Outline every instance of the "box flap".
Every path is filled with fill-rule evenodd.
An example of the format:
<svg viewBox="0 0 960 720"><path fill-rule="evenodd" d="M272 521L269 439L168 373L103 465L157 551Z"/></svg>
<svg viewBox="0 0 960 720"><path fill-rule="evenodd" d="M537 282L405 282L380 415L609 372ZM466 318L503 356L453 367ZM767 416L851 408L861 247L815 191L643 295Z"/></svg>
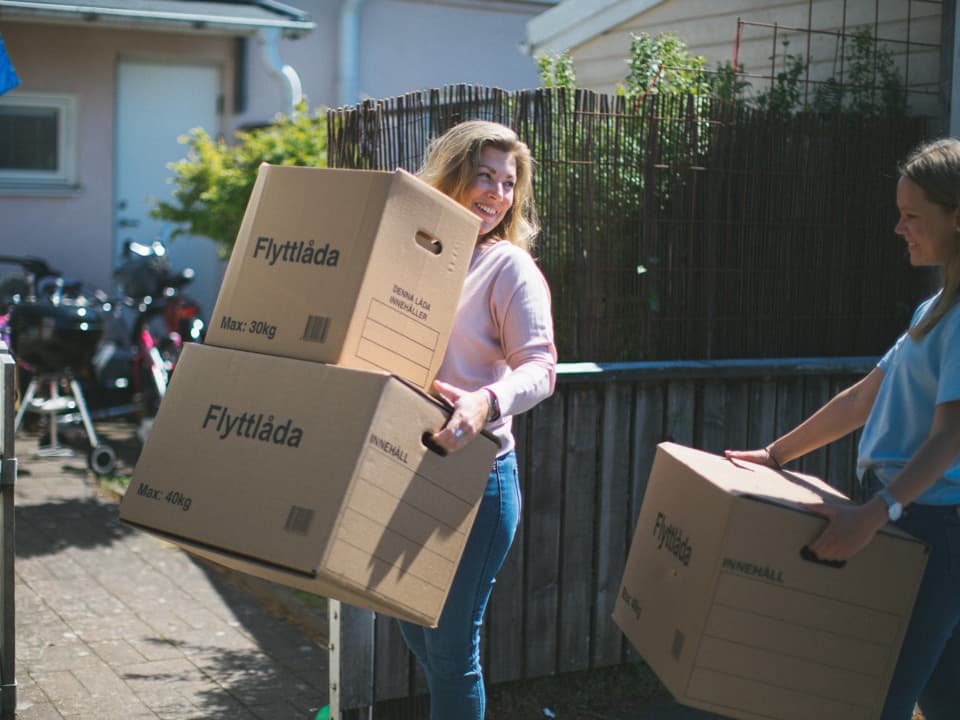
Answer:
<svg viewBox="0 0 960 720"><path fill-rule="evenodd" d="M398 170L391 175L391 182L382 210L377 216L375 247L360 286L357 313L346 341L346 348L370 367L391 371L428 390L442 362L449 337L449 330L469 267L481 221L461 205L404 170Z"/></svg>
<svg viewBox="0 0 960 720"><path fill-rule="evenodd" d="M702 631L710 601L710 590L716 574L732 503L735 497L716 484L704 482L702 476L673 452L671 442L658 445L630 549L613 615L615 622L638 649L666 686L673 691L684 683L689 673L697 639Z"/></svg>
<svg viewBox="0 0 960 720"><path fill-rule="evenodd" d="M832 504L849 504L849 499L842 493L817 477L797 472L775 469L747 462L728 459L722 456L670 442L659 443L658 447L699 474L708 482L734 495L748 495L787 505L823 501Z"/></svg>
<svg viewBox="0 0 960 720"><path fill-rule="evenodd" d="M343 513L322 566L347 587L364 588L375 594L388 587L391 598L426 607L432 604L439 616L472 525L498 446L489 436L480 436L456 453L441 454L424 442L425 436L439 429L446 422L447 411L410 386L392 377L383 393L369 430L369 438L348 496L344 500Z"/></svg>
<svg viewBox="0 0 960 720"><path fill-rule="evenodd" d="M732 507L711 608L685 692L695 698L722 697L731 683L741 688L736 708L759 713L770 707L766 698L773 686L783 696L792 696L791 706L826 718L875 717L880 711L925 562L924 546L912 541L880 535L858 555L841 565L820 562L803 549L825 527L825 519L812 513L740 496Z"/></svg>

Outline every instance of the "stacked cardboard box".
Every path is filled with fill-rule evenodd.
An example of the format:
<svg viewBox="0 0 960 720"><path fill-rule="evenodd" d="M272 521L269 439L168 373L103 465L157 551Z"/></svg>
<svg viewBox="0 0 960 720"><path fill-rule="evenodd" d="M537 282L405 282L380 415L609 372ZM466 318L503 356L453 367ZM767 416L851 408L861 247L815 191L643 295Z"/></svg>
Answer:
<svg viewBox="0 0 960 720"><path fill-rule="evenodd" d="M211 318L206 344L394 373L429 391L444 355L457 305L479 230L479 219L463 207L401 169L393 173L262 165Z"/></svg>
<svg viewBox="0 0 960 720"><path fill-rule="evenodd" d="M480 222L462 207L405 173L262 166L217 303L207 345L186 345L121 506L121 518L198 554L245 572L429 626L436 625L484 489L497 443L483 434L458 453L446 454L429 439L445 422L449 411L425 393L439 368Z"/></svg>
<svg viewBox="0 0 960 720"><path fill-rule="evenodd" d="M821 563L804 548L822 529L826 521L797 504L821 500L842 505L848 500L815 477L738 462L671 443L659 444L612 617L677 700L685 704L743 720L871 720L879 716L926 561L927 546L892 527L881 531L867 548L844 564Z"/></svg>

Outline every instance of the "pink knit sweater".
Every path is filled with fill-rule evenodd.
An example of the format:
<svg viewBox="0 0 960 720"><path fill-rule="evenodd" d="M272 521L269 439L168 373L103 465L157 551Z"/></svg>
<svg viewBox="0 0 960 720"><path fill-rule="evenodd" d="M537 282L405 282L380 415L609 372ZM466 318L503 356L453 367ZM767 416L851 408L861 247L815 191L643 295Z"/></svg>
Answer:
<svg viewBox="0 0 960 720"><path fill-rule="evenodd" d="M530 255L507 241L487 241L478 245L474 251L454 321L453 331L437 378L469 392L486 386L495 393L500 403L501 418L487 426L487 430L496 435L501 443L500 456L514 447L515 442L511 431L513 415L529 410L553 392L557 354L554 342L550 292L543 275Z"/></svg>

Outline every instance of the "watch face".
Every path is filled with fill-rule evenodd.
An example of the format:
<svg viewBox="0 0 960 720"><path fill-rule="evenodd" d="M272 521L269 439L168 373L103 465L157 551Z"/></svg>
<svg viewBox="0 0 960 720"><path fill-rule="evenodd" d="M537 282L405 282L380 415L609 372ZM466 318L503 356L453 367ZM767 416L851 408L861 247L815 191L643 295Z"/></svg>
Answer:
<svg viewBox="0 0 960 720"><path fill-rule="evenodd" d="M902 505L892 497L885 488L877 493L886 504L888 509L888 516L889 520L894 522L900 518L902 513Z"/></svg>

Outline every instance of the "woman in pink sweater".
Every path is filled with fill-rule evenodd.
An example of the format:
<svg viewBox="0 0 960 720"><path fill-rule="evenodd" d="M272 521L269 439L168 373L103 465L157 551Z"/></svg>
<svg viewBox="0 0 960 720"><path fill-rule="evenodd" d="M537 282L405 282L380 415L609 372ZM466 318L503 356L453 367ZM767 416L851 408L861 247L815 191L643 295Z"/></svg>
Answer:
<svg viewBox="0 0 960 720"><path fill-rule="evenodd" d="M549 287L528 250L539 232L532 192L533 161L528 148L509 127L485 121L467 121L454 127L431 144L418 177L457 200L482 220L445 357L434 388L454 407L448 423L433 438L451 453L463 447L484 429L496 435L502 447L491 469L488 485L437 628L430 629L401 621L402 635L424 669L430 690L432 720L480 720L484 717L485 697L479 650L480 626L496 576L509 550L520 518L520 493L511 416L529 410L554 392L556 358Z"/></svg>

